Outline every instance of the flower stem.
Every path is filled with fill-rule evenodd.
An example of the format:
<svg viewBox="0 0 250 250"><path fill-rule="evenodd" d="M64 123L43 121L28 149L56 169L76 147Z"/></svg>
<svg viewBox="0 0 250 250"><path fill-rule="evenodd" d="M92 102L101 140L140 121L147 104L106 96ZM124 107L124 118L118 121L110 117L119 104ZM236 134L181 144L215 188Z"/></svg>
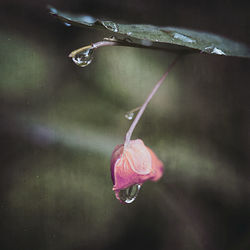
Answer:
<svg viewBox="0 0 250 250"><path fill-rule="evenodd" d="M100 47L109 46L116 46L120 44L116 41L100 41L95 43L94 43L90 45L82 47L76 50L72 51L69 55L69 57L74 57L79 53L86 50L91 49L96 49Z"/></svg>
<svg viewBox="0 0 250 250"><path fill-rule="evenodd" d="M156 84L145 101L143 105L141 106L140 110L137 114L128 131L126 134L124 145L125 148L129 143L133 132L137 124L145 110L148 104L159 88L173 67L182 55L178 55L169 66L167 70L161 78Z"/></svg>

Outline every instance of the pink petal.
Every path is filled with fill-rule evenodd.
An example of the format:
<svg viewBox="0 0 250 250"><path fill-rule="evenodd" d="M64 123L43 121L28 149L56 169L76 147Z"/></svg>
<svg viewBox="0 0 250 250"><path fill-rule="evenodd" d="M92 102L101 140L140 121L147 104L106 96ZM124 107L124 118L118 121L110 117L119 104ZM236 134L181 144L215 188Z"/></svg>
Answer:
<svg viewBox="0 0 250 250"><path fill-rule="evenodd" d="M114 186L113 185L113 190L116 191L116 195L118 194L119 190L124 189L133 185L137 184L141 184L148 180L157 181L162 176L163 172L163 164L157 157L152 150L145 146L142 140L139 139L135 140L131 140L124 150L124 145L120 145L116 146L112 154L111 161L111 175Z"/></svg>

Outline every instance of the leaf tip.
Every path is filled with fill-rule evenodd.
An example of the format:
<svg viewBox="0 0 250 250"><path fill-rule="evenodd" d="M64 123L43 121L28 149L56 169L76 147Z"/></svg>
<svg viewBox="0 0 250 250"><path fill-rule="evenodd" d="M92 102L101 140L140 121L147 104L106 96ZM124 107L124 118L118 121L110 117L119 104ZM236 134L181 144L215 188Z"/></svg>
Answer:
<svg viewBox="0 0 250 250"><path fill-rule="evenodd" d="M49 10L49 14L53 15L57 15L58 13L57 9L50 5L47 5L47 9Z"/></svg>

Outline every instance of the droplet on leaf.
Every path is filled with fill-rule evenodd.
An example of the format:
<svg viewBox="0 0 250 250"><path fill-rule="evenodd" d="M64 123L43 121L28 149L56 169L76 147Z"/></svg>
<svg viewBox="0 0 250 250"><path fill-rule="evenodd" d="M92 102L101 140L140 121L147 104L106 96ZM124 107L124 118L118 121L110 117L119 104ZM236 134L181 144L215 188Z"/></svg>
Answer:
<svg viewBox="0 0 250 250"><path fill-rule="evenodd" d="M72 26L71 25L70 23L65 22L64 25L68 27Z"/></svg>
<svg viewBox="0 0 250 250"><path fill-rule="evenodd" d="M118 25L115 23L111 21L104 21L101 23L105 26L104 27L114 32L118 32L119 30Z"/></svg>
<svg viewBox="0 0 250 250"><path fill-rule="evenodd" d="M205 48L204 51L205 51L212 54L222 55L226 55L225 52L224 52L220 49L214 46L209 46Z"/></svg>
<svg viewBox="0 0 250 250"><path fill-rule="evenodd" d="M84 22L92 24L96 22L97 20L97 19L91 16L86 15L82 17L82 19Z"/></svg>
<svg viewBox="0 0 250 250"><path fill-rule="evenodd" d="M175 32L173 35L174 38L177 39L178 39L184 42L190 43L194 43L197 42L193 39L192 39L189 37L185 35L178 33Z"/></svg>

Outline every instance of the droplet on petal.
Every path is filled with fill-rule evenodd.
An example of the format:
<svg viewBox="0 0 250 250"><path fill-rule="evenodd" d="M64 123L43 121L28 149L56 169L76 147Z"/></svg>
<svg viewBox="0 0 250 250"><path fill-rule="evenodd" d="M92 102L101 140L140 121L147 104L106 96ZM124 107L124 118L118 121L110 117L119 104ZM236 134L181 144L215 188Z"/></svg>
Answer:
<svg viewBox="0 0 250 250"><path fill-rule="evenodd" d="M141 187L141 185L140 184L136 184L134 185L133 185L125 189L120 190L117 194L118 196L117 198L123 202L126 203L132 203L136 198L138 194Z"/></svg>
<svg viewBox="0 0 250 250"><path fill-rule="evenodd" d="M145 145L142 140L139 139L135 140L131 140L128 145L124 146L123 144L116 146L112 154L111 161L111 175L114 186L113 187L117 198L123 203L130 203L134 201L138 193L141 186L145 181L149 180L156 181L160 179L163 173L163 164L157 157L153 151L147 147Z"/></svg>

